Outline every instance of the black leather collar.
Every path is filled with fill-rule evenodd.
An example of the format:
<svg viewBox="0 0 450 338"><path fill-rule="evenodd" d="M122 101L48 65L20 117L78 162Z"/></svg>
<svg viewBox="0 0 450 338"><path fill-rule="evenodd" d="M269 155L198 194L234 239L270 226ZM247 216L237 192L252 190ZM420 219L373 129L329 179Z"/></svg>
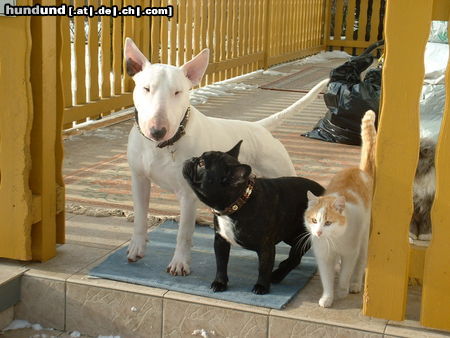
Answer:
<svg viewBox="0 0 450 338"><path fill-rule="evenodd" d="M159 148L163 148L167 146L172 145L180 139L185 133L185 128L190 116L190 106L188 106L188 107L175 135L170 139L157 144L158 149ZM146 138L154 143L155 141L147 137L142 131L139 126L138 113L136 109L135 110L135 123L139 132Z"/></svg>
<svg viewBox="0 0 450 338"><path fill-rule="evenodd" d="M250 175L248 183L246 188L242 195L233 203L228 207L222 211L214 210L216 209L211 209L212 213L217 216L226 216L234 213L238 211L249 199L253 191L255 183L255 175L251 174L253 175Z"/></svg>

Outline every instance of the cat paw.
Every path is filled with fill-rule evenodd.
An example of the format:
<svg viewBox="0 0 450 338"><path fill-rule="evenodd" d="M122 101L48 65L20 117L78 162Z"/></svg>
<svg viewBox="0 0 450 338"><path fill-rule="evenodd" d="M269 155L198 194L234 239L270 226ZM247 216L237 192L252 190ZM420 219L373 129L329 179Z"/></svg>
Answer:
<svg viewBox="0 0 450 338"><path fill-rule="evenodd" d="M409 238L413 239L413 240L417 239L417 235L415 233L409 232Z"/></svg>
<svg viewBox="0 0 450 338"><path fill-rule="evenodd" d="M255 284L252 290L253 293L260 295L267 294L269 291L269 287L266 287L260 284Z"/></svg>
<svg viewBox="0 0 450 338"><path fill-rule="evenodd" d="M319 300L319 305L322 307L326 308L331 307L331 306L333 302L333 297L326 296L322 296Z"/></svg>
<svg viewBox="0 0 450 338"><path fill-rule="evenodd" d="M210 287L213 291L214 292L222 292L227 290L227 285L228 284L217 281L213 281Z"/></svg>
<svg viewBox="0 0 450 338"><path fill-rule="evenodd" d="M338 299L342 299L348 296L349 292L349 290L347 289L338 288L336 292L336 296Z"/></svg>
<svg viewBox="0 0 450 338"><path fill-rule="evenodd" d="M275 283L280 283L284 278L286 275L283 270L277 269L273 271L271 275L271 282L277 284Z"/></svg>
<svg viewBox="0 0 450 338"><path fill-rule="evenodd" d="M359 283L351 283L350 285L349 292L353 294L360 293L362 289L362 285Z"/></svg>

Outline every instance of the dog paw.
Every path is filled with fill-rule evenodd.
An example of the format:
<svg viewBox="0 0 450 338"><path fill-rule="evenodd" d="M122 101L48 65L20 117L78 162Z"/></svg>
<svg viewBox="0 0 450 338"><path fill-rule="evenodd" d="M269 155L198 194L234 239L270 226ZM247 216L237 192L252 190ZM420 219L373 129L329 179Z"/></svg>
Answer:
<svg viewBox="0 0 450 338"><path fill-rule="evenodd" d="M331 306L333 302L333 297L326 296L322 296L319 300L319 305L322 307L326 308L331 307Z"/></svg>
<svg viewBox="0 0 450 338"><path fill-rule="evenodd" d="M275 283L280 283L284 278L286 275L283 270L277 269L273 271L271 275L271 282L277 284Z"/></svg>
<svg viewBox="0 0 450 338"><path fill-rule="evenodd" d="M252 290L253 293L260 295L267 294L269 291L269 287L264 286L260 284L255 284Z"/></svg>
<svg viewBox="0 0 450 338"><path fill-rule="evenodd" d="M222 292L227 290L227 285L228 284L217 281L213 281L210 287L213 291L214 292Z"/></svg>
<svg viewBox="0 0 450 338"><path fill-rule="evenodd" d="M189 264L186 260L180 259L175 256L174 257L171 262L168 266L166 271L173 276L186 276L190 274L190 269Z"/></svg>
<svg viewBox="0 0 450 338"><path fill-rule="evenodd" d="M360 293L362 289L362 287L361 283L351 283L349 288L349 292L353 294Z"/></svg>
<svg viewBox="0 0 450 338"><path fill-rule="evenodd" d="M128 261L131 262L135 262L140 259L144 257L145 254L147 238L146 235L133 235L129 245L127 253L128 253Z"/></svg>

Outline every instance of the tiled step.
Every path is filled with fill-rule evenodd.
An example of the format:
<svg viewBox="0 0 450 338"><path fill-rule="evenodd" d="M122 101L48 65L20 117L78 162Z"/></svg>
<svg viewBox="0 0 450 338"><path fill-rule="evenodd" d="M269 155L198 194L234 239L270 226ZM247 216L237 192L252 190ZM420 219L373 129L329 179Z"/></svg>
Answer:
<svg viewBox="0 0 450 338"><path fill-rule="evenodd" d="M96 337L100 335L118 335L122 337L188 337L205 335L210 338L223 337L326 337L330 336L353 337L380 337L387 336L420 337L444 337L440 332L426 330L419 325L417 308L420 298L420 290L415 290L411 297L410 303L415 305L408 317L413 319L403 323L392 323L385 320L366 317L361 313L362 295L352 295L341 301L337 301L331 309L322 309L317 303L322 289L319 278L315 276L284 310L277 310L240 304L166 290L101 279L93 279L88 276L88 271L107 257L110 253L127 244L131 231L131 225L122 217L102 217L72 216L67 222L67 244L58 247L58 257L45 263L32 263L22 279L21 302L15 306L15 319L22 319L64 332L78 331L85 335Z"/></svg>
<svg viewBox="0 0 450 338"><path fill-rule="evenodd" d="M26 270L20 263L17 263L6 260L0 260L0 331L10 323L14 317L14 306L18 303L20 299L21 281L21 277Z"/></svg>

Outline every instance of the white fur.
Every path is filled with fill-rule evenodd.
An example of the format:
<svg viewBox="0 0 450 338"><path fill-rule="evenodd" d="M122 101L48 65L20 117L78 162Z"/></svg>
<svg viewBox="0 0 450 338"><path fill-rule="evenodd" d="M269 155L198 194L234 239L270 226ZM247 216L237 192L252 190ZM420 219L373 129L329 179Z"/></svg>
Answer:
<svg viewBox="0 0 450 338"><path fill-rule="evenodd" d="M370 205L368 209L361 202L357 204L346 202L343 214L347 220L347 225L332 224L328 226L324 226L325 210L322 209L316 214L317 224L306 222L306 225L312 235L312 247L317 260L320 275L323 287L323 294L319 301L319 305L323 307L330 307L335 297L334 287L335 265L338 260L342 261L336 294L337 298L344 298L349 292L353 293L357 293L361 291L365 266L366 266L368 242L370 223ZM320 237L316 234L321 231Z"/></svg>
<svg viewBox="0 0 450 338"><path fill-rule="evenodd" d="M219 216L217 217L219 228L219 234L226 240L231 244L234 245L238 246L239 245L236 241L235 236L235 225L233 221L230 217L226 216Z"/></svg>
<svg viewBox="0 0 450 338"><path fill-rule="evenodd" d="M414 185L414 194L418 196L421 199L428 197L426 196L431 196L435 194L435 179L436 181L435 169L433 166L426 174L415 178Z"/></svg>
<svg viewBox="0 0 450 338"><path fill-rule="evenodd" d="M130 133L128 143L128 160L132 175L132 191L135 215L133 236L129 245L128 257L131 262L144 256L146 246L147 220L151 181L155 182L159 186L176 194L180 202L181 211L179 228L174 256L168 267L170 273L176 275L190 274L192 236L195 222L197 198L182 176L182 167L185 160L211 150L226 151L233 147L239 140L243 140L239 158L241 162L251 165L255 174L267 177L296 176L294 167L286 150L279 140L274 138L268 130L279 124L281 120L301 110L314 100L328 80L324 80L313 88L310 92L292 106L259 122L250 122L207 117L193 107L186 129L186 134L172 146L160 149L155 142L150 141L140 134L137 128L133 127ZM142 63L142 70L133 76L135 87L133 94L134 103L138 112L140 128L145 135L151 138L150 128L167 128L167 134L159 142L169 139L174 135L189 105L189 89L200 80L207 66L209 51L205 50L181 68L161 64L151 65L140 52L131 40L127 38L125 51L126 57Z"/></svg>

